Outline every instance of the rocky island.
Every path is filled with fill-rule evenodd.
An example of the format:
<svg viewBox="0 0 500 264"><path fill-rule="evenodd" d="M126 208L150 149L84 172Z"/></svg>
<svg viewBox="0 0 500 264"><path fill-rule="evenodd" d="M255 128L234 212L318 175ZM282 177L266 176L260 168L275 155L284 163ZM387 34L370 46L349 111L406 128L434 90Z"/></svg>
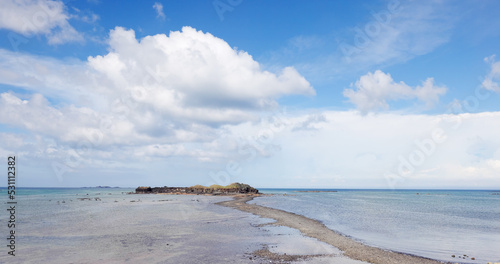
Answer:
<svg viewBox="0 0 500 264"><path fill-rule="evenodd" d="M189 187L166 187L168 186L160 187L145 187L143 186L136 188L136 194L195 194L223 195L244 194L259 194L258 189L254 188L247 184L237 183L233 183L226 186L216 185L212 185L208 187L200 185L197 185Z"/></svg>

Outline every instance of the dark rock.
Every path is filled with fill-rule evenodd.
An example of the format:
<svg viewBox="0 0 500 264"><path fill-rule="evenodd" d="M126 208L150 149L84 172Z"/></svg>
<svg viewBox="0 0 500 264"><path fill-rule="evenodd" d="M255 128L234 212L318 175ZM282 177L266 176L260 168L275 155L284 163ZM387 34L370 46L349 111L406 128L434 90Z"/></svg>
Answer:
<svg viewBox="0 0 500 264"><path fill-rule="evenodd" d="M257 194L260 192L256 189L247 184L234 183L225 187L217 188L205 187L201 186L185 187L150 187L146 187L142 186L135 189L137 194L152 193L161 193L184 194L207 194L216 195L239 194Z"/></svg>
<svg viewBox="0 0 500 264"><path fill-rule="evenodd" d="M136 188L136 193L150 193L152 192L152 188L150 187L145 187L139 186L141 187Z"/></svg>

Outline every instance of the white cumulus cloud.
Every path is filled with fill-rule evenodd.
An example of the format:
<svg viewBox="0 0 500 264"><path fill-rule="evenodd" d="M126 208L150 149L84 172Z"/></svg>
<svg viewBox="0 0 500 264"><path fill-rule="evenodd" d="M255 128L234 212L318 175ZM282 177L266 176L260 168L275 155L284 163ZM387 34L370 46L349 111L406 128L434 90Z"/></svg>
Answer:
<svg viewBox="0 0 500 264"><path fill-rule="evenodd" d="M314 90L307 81L294 68L286 67L277 74L262 70L259 64L247 53L232 48L223 40L190 27L184 27L181 31L171 32L169 36L160 34L137 40L134 31L118 27L111 31L109 42L111 52L104 56L88 57L88 66L103 76L102 92L113 98L120 94L133 94L136 100L146 108L167 117L178 120L207 123L239 122L249 118L249 110L269 109L277 105L275 99L285 95L296 94L314 95Z"/></svg>
<svg viewBox="0 0 500 264"><path fill-rule="evenodd" d="M434 84L434 78L429 78L422 82L422 84L413 88L402 82L395 82L389 73L387 74L379 70L378 70L373 73L370 72L362 77L354 83L354 88L344 90L344 94L362 113L366 113L380 109L385 109L389 108L388 101L401 100L417 99L423 102L428 106L430 106L439 101L439 97L445 94L447 90L445 86L438 86Z"/></svg>
<svg viewBox="0 0 500 264"><path fill-rule="evenodd" d="M275 73L263 70L249 54L231 47L223 40L188 26L179 31L136 39L134 31L118 27L110 32L108 54L88 57L87 61L71 60L61 60L0 50L0 83L20 87L31 94L8 92L0 94L0 111L5 114L0 117L0 123L26 130L36 135L55 140L59 149L80 144L96 136L100 137L98 148L108 150L110 156L117 155L116 151L142 157L152 153L156 156L183 155L205 160L220 156L219 151L201 151L201 144L210 143L218 138L217 129L222 126L257 120L259 112L274 109L278 104L276 100L280 97L295 94L314 95L315 91L305 79L294 68L286 67Z"/></svg>
<svg viewBox="0 0 500 264"><path fill-rule="evenodd" d="M7 29L26 36L42 34L46 36L50 44L58 44L75 41L83 41L82 35L75 30L68 22L69 17L65 10L65 6L61 1L41 0L0 0L0 28Z"/></svg>

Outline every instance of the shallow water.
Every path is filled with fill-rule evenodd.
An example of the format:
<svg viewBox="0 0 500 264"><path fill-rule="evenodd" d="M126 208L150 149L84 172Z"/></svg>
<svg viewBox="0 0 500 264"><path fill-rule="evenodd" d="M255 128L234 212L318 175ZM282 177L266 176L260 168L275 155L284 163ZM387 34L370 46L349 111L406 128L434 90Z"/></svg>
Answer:
<svg viewBox="0 0 500 264"><path fill-rule="evenodd" d="M0 254L0 263L222 263L226 260L236 263L251 263L245 254L261 248L260 240L266 232L258 232L248 223L260 223L261 218L212 204L230 197L154 195L127 195L128 189L86 189L21 189L16 199L16 257L8 256L5 247ZM0 230L2 236L8 232L6 225L6 214L1 213ZM6 198L2 196L1 201L5 208Z"/></svg>
<svg viewBox="0 0 500 264"><path fill-rule="evenodd" d="M298 192L294 190L279 190L263 189L263 193L275 193L276 195L257 198L250 202L300 214L320 221L333 230L352 237L366 244L405 253L441 260L462 263L477 263L500 262L500 195L492 195L499 192L491 191L429 191L415 190L395 191L373 190L340 190L336 192Z"/></svg>
<svg viewBox="0 0 500 264"><path fill-rule="evenodd" d="M263 263L267 260L257 261L251 253L268 245L272 252L284 254L327 254L328 256L300 262L303 263L342 263L363 264L342 256L336 248L311 238L303 237L297 230L265 225L274 221L237 210L217 205L213 203L233 198L220 196L129 194L134 189L71 188L67 189L39 188L18 189L16 201L16 257L8 256L6 246L0 253L0 263L192 263ZM3 189L0 198L4 213L0 213L0 236L7 236L9 231L7 227L7 194Z"/></svg>

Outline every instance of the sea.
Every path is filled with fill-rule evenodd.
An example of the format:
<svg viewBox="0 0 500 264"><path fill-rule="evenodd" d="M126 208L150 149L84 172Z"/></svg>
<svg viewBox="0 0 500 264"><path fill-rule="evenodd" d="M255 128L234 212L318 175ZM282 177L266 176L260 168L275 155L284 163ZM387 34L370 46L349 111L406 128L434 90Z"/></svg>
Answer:
<svg viewBox="0 0 500 264"><path fill-rule="evenodd" d="M456 263L500 263L500 191L493 190L348 190L260 189L262 193L273 194L272 196L265 196L254 199L251 203L283 210L318 220L330 229L368 245L393 251Z"/></svg>
<svg viewBox="0 0 500 264"><path fill-rule="evenodd" d="M292 212L320 221L332 230L368 245L399 252L455 263L500 263L500 190L356 190L280 189L258 189L263 193L272 195L258 197L250 202L256 204ZM29 225L31 216L35 214L48 214L47 210L53 210L57 204L87 197L100 197L114 201L123 198L125 193L134 192L134 188L21 188L16 190L16 219L20 233L25 225ZM9 201L6 188L0 188L0 201L4 207L0 216L2 235L7 231L8 212ZM51 200L53 203L42 202Z"/></svg>

